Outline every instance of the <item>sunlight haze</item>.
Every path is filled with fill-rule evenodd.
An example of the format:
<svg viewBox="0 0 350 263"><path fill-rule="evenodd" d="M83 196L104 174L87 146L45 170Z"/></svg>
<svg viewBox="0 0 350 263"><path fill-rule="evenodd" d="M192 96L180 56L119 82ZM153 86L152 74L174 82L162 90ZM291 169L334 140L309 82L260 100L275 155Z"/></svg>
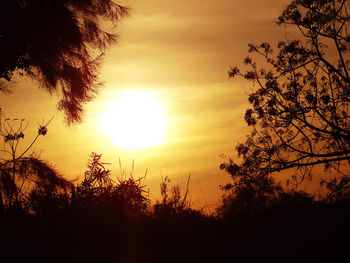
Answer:
<svg viewBox="0 0 350 263"><path fill-rule="evenodd" d="M244 140L248 130L244 120L244 112L248 105L246 92L251 84L241 80L230 80L227 75L231 65L240 65L248 50L248 43L259 43L269 41L275 47L278 39L289 33L287 28L276 26L276 20L288 2L277 0L263 1L259 0L247 1L229 0L209 1L172 1L156 0L140 1L124 0L117 3L131 7L131 15L122 21L116 30L118 37L118 44L107 50L102 64L100 78L104 82L104 86L94 100L86 104L83 122L69 127L65 126L63 113L56 109L57 97L37 88L38 84L29 78L15 78L13 93L0 95L0 105L7 117L14 118L25 118L31 121L25 135L29 138L36 133L38 123L55 116L48 128L48 134L35 144L35 149L43 159L48 160L61 172L70 179L82 180L88 156L92 152L102 153L102 161L109 163L114 178L120 173L118 158L122 160L122 168L127 171L131 169L131 162L135 160L135 174L141 176L148 170L146 184L155 199L160 196L159 184L162 177L169 176L173 183L182 182L191 174L191 191L193 206L198 207L209 207L215 204L222 194L219 186L230 181L229 175L219 169L220 163L224 161L224 155L234 157L236 143ZM136 90L142 94L149 94L159 102L135 97L137 107L132 106L127 99L118 102L118 93L129 90ZM132 130L124 129L128 125ZM163 117L160 107L164 109ZM128 104L120 107L120 103Z"/></svg>

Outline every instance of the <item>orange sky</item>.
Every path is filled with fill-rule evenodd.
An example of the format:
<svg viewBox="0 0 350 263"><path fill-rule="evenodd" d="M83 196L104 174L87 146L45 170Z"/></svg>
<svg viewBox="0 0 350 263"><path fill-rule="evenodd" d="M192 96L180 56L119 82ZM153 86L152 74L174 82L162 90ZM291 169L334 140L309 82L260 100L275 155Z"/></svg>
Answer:
<svg viewBox="0 0 350 263"><path fill-rule="evenodd" d="M251 84L238 80L229 80L227 75L230 65L240 64L247 53L247 44L266 42L273 44L288 35L288 29L277 26L275 22L288 2L287 0L252 0L248 1L230 0L145 0L141 1L123 0L118 3L132 7L131 17L125 19L116 30L119 36L119 44L109 50L106 54L101 73L101 79L106 84L97 99L87 105L84 122L70 127L65 126L62 113L56 110L57 97L52 96L37 88L37 84L26 78L14 79L12 94L0 94L0 106L8 117L27 118L30 122L23 145L29 142L29 137L34 137L38 124L56 115L49 127L48 135L40 139L34 148L41 151L41 157L51 163L68 178L82 178L89 153L93 151L103 154L103 161L112 163L111 167L113 177L119 174L118 158L121 159L123 169L130 172L132 160L135 160L135 176L141 176L148 169L146 183L154 199L159 196L159 184L162 176L169 176L173 183L186 183L187 174L191 174L191 189L193 205L197 207L205 205L211 206L217 202L222 194L218 186L229 181L229 176L218 169L222 161L221 154L233 156L236 142L243 140L248 130L243 118L247 103L246 92ZM164 144L146 149L129 151L114 146L100 131L98 118L104 109L104 103L115 98L118 91L128 89L139 89L152 92L162 101L168 120Z"/></svg>

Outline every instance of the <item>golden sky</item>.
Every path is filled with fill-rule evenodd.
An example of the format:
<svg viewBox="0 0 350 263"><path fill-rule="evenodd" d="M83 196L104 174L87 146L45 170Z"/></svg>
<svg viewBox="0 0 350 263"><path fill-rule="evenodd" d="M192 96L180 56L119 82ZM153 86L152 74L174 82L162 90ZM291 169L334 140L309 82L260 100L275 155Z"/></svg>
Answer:
<svg viewBox="0 0 350 263"><path fill-rule="evenodd" d="M218 185L229 182L229 176L219 170L219 165L223 160L221 154L233 156L236 143L243 140L248 130L244 122L244 113L247 106L247 93L250 83L239 80L229 80L227 73L231 65L240 65L247 52L247 43L271 42L275 47L278 39L288 38L288 28L278 26L275 22L288 2L287 0L252 0L248 1L234 0L122 0L118 3L132 7L131 16L125 19L116 30L119 36L119 44L107 51L101 71L101 79L104 83L104 87L97 98L86 106L86 113L83 123L68 127L64 124L63 113L56 111L57 97L48 94L28 78L14 79L12 94L0 94L0 106L9 118L27 118L31 122L25 134L23 148L36 133L37 125L55 116L48 128L48 135L41 138L33 149L41 152L41 157L51 163L69 179L82 178L89 153L93 151L103 154L103 161L111 163L110 167L113 177L119 175L119 157L124 171L131 171L132 160L135 160L135 176L142 176L147 168L148 174L145 182L153 198L158 198L161 177L169 176L173 183L185 183L188 175L191 174L191 189L193 206L214 205L222 194ZM99 117L105 109L105 103L116 98L119 91L133 89L148 91L155 95L163 104L167 118L167 123L164 144L140 150L124 150L114 145L100 130Z"/></svg>

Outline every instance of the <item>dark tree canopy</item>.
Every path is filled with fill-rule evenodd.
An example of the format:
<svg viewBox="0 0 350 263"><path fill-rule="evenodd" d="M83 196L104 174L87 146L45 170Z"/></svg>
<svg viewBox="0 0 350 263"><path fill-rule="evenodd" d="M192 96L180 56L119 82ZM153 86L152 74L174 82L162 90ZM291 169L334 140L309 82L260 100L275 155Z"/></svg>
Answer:
<svg viewBox="0 0 350 263"><path fill-rule="evenodd" d="M62 96L58 105L59 109L65 112L67 122L70 123L82 120L83 104L91 100L97 92L99 86L98 73L100 59L106 47L116 41L116 36L104 30L102 22L110 22L115 26L122 17L128 14L128 9L109 0L1 0L0 6L0 79L11 80L15 72L28 75L39 81L42 86L51 93L56 92Z"/></svg>
<svg viewBox="0 0 350 263"><path fill-rule="evenodd" d="M350 101L350 58L349 54L350 42L350 31L349 0L293 0L279 18L278 24L292 25L298 29L300 34L300 39L279 42L277 55L273 55L273 51L269 43L264 43L259 46L249 44L249 52L257 53L265 59L267 68L259 68L251 57L245 58L244 63L249 69L242 73L238 67L232 67L229 73L230 77L240 76L254 83L253 90L249 95L249 101L252 106L245 112L245 119L248 125L252 127L252 131L244 143L239 143L236 148L239 156L242 157L242 163L237 164L231 159L220 166L235 178L250 177L259 175L263 176L279 171L295 168L294 182L299 183L307 176L315 165L323 165L326 170L334 169L338 172L343 173L342 168L348 167L350 160L350 117L349 113Z"/></svg>

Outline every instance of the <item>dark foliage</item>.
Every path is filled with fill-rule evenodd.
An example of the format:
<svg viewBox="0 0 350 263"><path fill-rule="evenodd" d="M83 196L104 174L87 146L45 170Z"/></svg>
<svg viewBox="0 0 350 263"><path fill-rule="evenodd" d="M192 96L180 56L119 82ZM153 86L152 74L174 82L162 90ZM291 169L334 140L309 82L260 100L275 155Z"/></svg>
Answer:
<svg viewBox="0 0 350 263"><path fill-rule="evenodd" d="M105 167L109 163L103 163L101 159L102 155L93 152L90 157L84 179L76 188L73 193L72 200L75 204L75 209L89 210L93 207L104 210L106 212L111 212L119 208L119 212L131 218L136 217L146 212L148 206L149 200L143 184L143 177L136 179L132 176L130 178L118 179L118 183L110 178L110 171Z"/></svg>
<svg viewBox="0 0 350 263"><path fill-rule="evenodd" d="M278 198L280 194L284 193L283 189L280 185L275 183L271 178L259 177L257 178L244 178L247 180L242 180L234 185L230 186L227 185L222 188L225 192L221 205L218 210L218 215L220 216L229 215L233 216L236 214L240 215L244 214L251 217L255 213L271 204L273 202Z"/></svg>
<svg viewBox="0 0 350 263"><path fill-rule="evenodd" d="M3 118L2 112L0 110L0 135L3 139L4 147L1 151L2 155L0 163L0 212L7 210L17 213L28 212L32 212L32 209L36 210L36 207L43 207L43 204L34 204L29 208L27 202L28 198L35 199L39 202L54 198L56 201L56 196L67 193L72 184L68 181L57 171L49 164L37 157L34 153L28 154L29 151L40 136L44 136L48 133L47 126L51 120L45 124L39 125L37 134L29 145L21 151L19 151L19 146L24 136L25 131L28 124L24 118L20 120L16 119ZM42 200L35 198L39 194Z"/></svg>
<svg viewBox="0 0 350 263"><path fill-rule="evenodd" d="M288 108L278 108L267 94L275 94L276 98L281 98L289 105L306 105L310 111L320 110L331 123L335 124L328 114L338 112L316 106L320 103L342 106L347 98L330 97L302 93L319 87L306 81L302 87L298 86L305 77L309 66L317 67L309 70L328 70L328 80L332 85L321 84L335 92L342 88L346 92L345 81L335 76L346 72L340 66L335 68L338 72L332 71L326 64L302 64L303 70L297 75L299 68L290 68L280 71L274 65L276 60L270 60L275 71L270 79L265 71L258 72L251 58L246 58L245 63L253 66L253 70L244 76L258 83L260 91L249 98L254 107L246 112L246 122L256 128L246 144L242 144L237 147L245 162L240 166L231 161L220 166L233 176L233 184L223 186L225 195L216 215L206 216L191 207L189 195L189 177L184 192L178 184L170 188L168 177L160 183L162 200L152 205L144 188L143 177L135 179L133 175L114 181L100 154L91 153L83 181L76 186L69 183L45 162L31 157L24 158L24 153L0 164L2 197L9 193L15 200L12 209L0 209L1 238L4 242L0 249L0 260L6 262L146 262L158 263L185 262L342 262L348 257L350 208L349 192L345 190L350 182L344 177L325 183L331 191L325 199L319 200L301 191L284 189L269 176L270 172L294 167L276 166L275 158L286 152L289 158L296 158L298 153L285 148L271 148L259 129L271 133L277 120L273 112ZM296 132L295 136L301 136L300 145L293 141L296 137L292 136L288 142L297 149L308 149L320 155L331 152L342 143L347 148L344 133L329 125L321 126L323 119L317 119L318 128L331 133L320 149L302 140L311 134L306 123L313 124L311 116L300 107L290 111L292 126L277 126ZM333 3L342 8L345 2L324 0L320 1L294 0L280 19L285 23L290 15L296 22L310 23L294 10L300 5L308 6L312 12L320 11L319 7L331 7L321 11L330 12ZM303 52L311 52L300 42L293 46L289 43L280 45L280 59L287 59L288 63L281 63L281 67L300 63ZM11 150L16 149L18 141L25 136L20 132L2 133ZM20 179L13 180L14 176L31 180L27 191L17 186ZM295 118L305 115L303 129L292 128ZM293 100L284 92L276 96L278 88L296 92L301 89L300 93L293 93ZM287 140L281 132L280 137L274 134L272 146ZM269 58L270 48L266 43L260 47L262 54ZM47 134L46 124L39 127L38 136ZM26 8L29 1L14 1L15 5ZM74 1L81 8L91 1ZM338 120L338 124L344 125L348 122L346 117ZM312 163L302 163L303 159L299 157L300 167L306 167ZM268 160L263 158L265 153L271 160L271 166L265 166ZM239 69L233 68L232 75L240 74ZM324 163L332 165L331 160L324 157ZM300 50L295 57L290 51ZM277 112L283 120L285 112ZM252 46L251 50L259 52L259 48ZM341 139L331 137L337 132ZM325 140L325 135L320 135L320 141ZM288 164L292 159L286 159L284 165ZM265 112L271 108L270 117ZM321 14L319 19L328 20ZM294 96L304 94L301 99ZM283 79L289 81L278 84ZM265 121L267 126L259 125ZM275 122L269 123L271 117Z"/></svg>
<svg viewBox="0 0 350 263"><path fill-rule="evenodd" d="M101 186L91 192L81 191L82 184L68 195L35 191L34 204L37 212L29 214L13 214L5 213L0 215L0 223L3 227L2 236L6 242L0 257L4 260L11 259L13 263L25 260L34 260L38 262L160 262L225 262L229 260L240 262L254 262L266 260L273 262L325 261L340 262L347 253L350 213L350 203L349 198L317 200L302 191L285 191L271 180L263 186L255 185L247 185L227 194L216 216L205 216L199 211L187 206L182 211L178 208L176 213L158 213L156 209L141 209L137 206L131 207L127 197L118 193L117 188ZM174 211L174 204L162 202L162 211ZM142 193L142 186L135 192L133 183L127 192Z"/></svg>
<svg viewBox="0 0 350 263"><path fill-rule="evenodd" d="M186 187L183 191L179 184L173 186L169 188L170 180L167 176L161 181L160 186L162 200L157 202L153 207L155 217L162 220L170 220L173 218L186 217L187 215L191 216L195 215L198 211L194 211L191 207L191 201L189 196L189 192L190 174L187 181Z"/></svg>
<svg viewBox="0 0 350 263"><path fill-rule="evenodd" d="M274 56L270 44L264 43L258 46L251 44L248 52L260 54L266 61L266 68L259 68L252 58L248 57L243 61L250 69L244 73L237 67L233 67L229 73L230 77L240 76L254 83L254 91L249 94L249 101L252 107L245 112L245 120L252 130L246 141L237 145L236 149L243 162L237 165L232 159L220 166L233 176L245 176L264 175L274 172L294 168L295 172L290 181L296 184L300 183L304 178L312 175L311 171L314 166L322 164L327 171L337 172L342 177L345 168L349 166L350 140L349 94L350 90L349 65L350 61L349 54L350 43L349 28L349 2L345 0L327 0L321 1L295 0L288 6L280 17L278 23L291 25L299 29L301 35L300 39L288 41L280 41L278 45L278 53Z"/></svg>
<svg viewBox="0 0 350 263"><path fill-rule="evenodd" d="M274 262L284 261L289 262L296 262L317 261L324 262L328 261L341 262L346 253L347 239L350 229L346 221L350 216L348 211L349 199L336 200L330 201L329 199L317 200L305 192L293 190L284 190L272 182L276 190L268 193L263 200L257 195L255 199L243 200L241 193L243 187L227 194L224 199L223 205L219 208L219 215L225 227L232 235L231 242L238 252L238 258L251 262L264 259ZM250 186L242 191L249 192ZM247 201L254 205L247 206ZM254 193L250 193L249 197L254 196Z"/></svg>
<svg viewBox="0 0 350 263"><path fill-rule="evenodd" d="M116 41L116 35L110 33L104 29L102 22L110 22L115 26L120 19L128 14L128 9L115 3L111 0L60 0L56 1L46 0L2 0L0 4L0 79L11 80L16 70L22 75L27 74L40 82L43 87L51 93L56 92L62 96L58 105L59 109L64 111L68 123L81 121L84 103L90 101L96 94L100 85L98 78L98 71L102 54L107 47Z"/></svg>

